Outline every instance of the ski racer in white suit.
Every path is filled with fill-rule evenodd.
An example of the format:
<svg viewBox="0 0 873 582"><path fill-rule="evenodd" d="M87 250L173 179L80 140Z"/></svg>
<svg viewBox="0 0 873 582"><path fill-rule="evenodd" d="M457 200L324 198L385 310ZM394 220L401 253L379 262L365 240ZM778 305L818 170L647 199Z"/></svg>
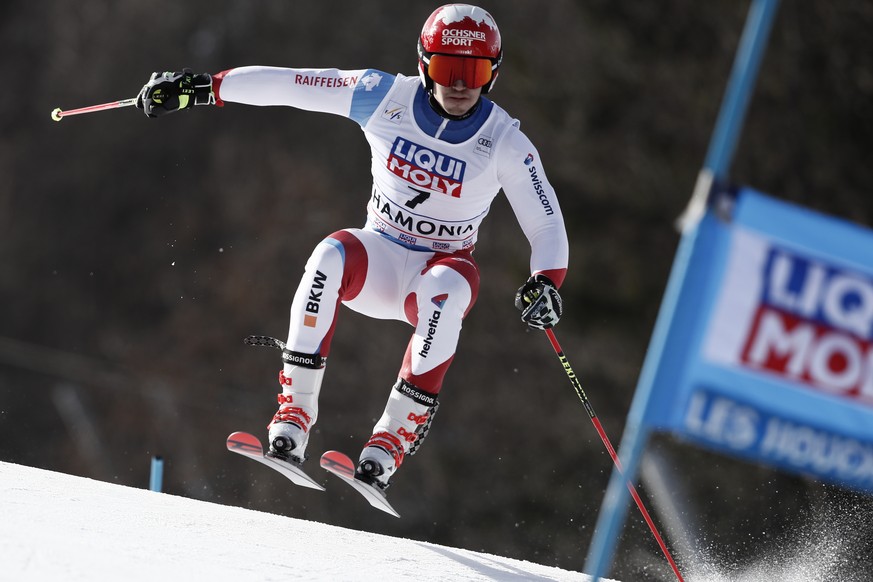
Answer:
<svg viewBox="0 0 873 582"><path fill-rule="evenodd" d="M388 402L361 454L356 477L383 488L407 455L414 453L429 428L446 372L452 362L463 320L477 299L480 276L473 254L479 226L498 192L503 189L531 246L530 277L516 294L516 303L527 325L544 330L559 320L563 306L557 290L566 275L568 244L561 211L536 149L519 128L519 122L482 95L492 88L502 59L500 34L492 16L480 8L460 3L439 7L426 21L419 39L419 77L396 75L372 69L348 70L251 66L230 69L211 76L189 72L154 74L140 95L138 105L151 117L201 104L239 103L263 106L285 106L340 115L359 123L372 150L372 185L364 228L348 228L331 234L314 248L291 306L289 331L280 378L279 408L268 428L271 452L298 464L303 461L310 431L317 418L319 393L340 303L369 317L407 321L414 329Z"/></svg>

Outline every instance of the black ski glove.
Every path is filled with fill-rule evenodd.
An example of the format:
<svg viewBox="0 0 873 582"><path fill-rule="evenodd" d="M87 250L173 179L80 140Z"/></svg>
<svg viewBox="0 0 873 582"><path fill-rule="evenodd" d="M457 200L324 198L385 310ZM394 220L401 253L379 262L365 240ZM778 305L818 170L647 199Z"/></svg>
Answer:
<svg viewBox="0 0 873 582"><path fill-rule="evenodd" d="M195 74L189 69L185 69L181 72L175 72L153 73L137 97L136 107L143 110L148 117L157 117L196 105L210 105L215 104L215 97L212 88L212 77L208 74Z"/></svg>
<svg viewBox="0 0 873 582"><path fill-rule="evenodd" d="M555 285L549 278L540 273L529 278L518 290L515 297L515 306L522 312L521 320L533 328L543 330L548 329L557 324L562 314L562 301Z"/></svg>

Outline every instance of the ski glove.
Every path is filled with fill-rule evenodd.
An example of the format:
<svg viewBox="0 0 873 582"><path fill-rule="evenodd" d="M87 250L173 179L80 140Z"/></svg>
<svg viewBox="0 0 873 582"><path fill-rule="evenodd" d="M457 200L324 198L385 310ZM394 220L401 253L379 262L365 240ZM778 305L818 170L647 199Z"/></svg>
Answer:
<svg viewBox="0 0 873 582"><path fill-rule="evenodd" d="M562 314L562 301L555 285L549 278L541 274L536 274L528 279L523 286L518 289L515 298L515 306L522 312L521 320L533 328L542 330L550 328L557 324Z"/></svg>
<svg viewBox="0 0 873 582"><path fill-rule="evenodd" d="M137 96L136 107L143 110L146 115L152 118L157 117L196 105L210 105L215 104L215 97L212 88L212 77L208 74L195 74L187 68L180 72L153 73L148 81Z"/></svg>

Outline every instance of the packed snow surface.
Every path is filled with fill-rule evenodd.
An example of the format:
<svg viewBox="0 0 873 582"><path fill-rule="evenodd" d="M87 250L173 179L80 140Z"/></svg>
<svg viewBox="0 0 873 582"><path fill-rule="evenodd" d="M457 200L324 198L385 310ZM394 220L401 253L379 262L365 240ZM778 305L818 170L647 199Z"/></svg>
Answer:
<svg viewBox="0 0 873 582"><path fill-rule="evenodd" d="M330 582L367 579L391 581L527 581L590 582L590 576L524 561L348 529L128 487L13 464L0 462L0 580L62 582L208 580L212 582L278 581L299 580Z"/></svg>

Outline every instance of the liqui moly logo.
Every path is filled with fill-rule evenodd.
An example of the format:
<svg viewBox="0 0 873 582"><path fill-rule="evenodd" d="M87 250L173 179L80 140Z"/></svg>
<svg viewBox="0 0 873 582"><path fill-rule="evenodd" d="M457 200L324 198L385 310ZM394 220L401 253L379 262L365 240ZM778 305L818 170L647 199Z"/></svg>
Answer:
<svg viewBox="0 0 873 582"><path fill-rule="evenodd" d="M397 136L392 146L387 162L387 166L390 171L404 180L419 187L454 197L460 197L466 162L420 145Z"/></svg>
<svg viewBox="0 0 873 582"><path fill-rule="evenodd" d="M776 374L790 381L803 384L814 389L866 401L873 406L873 277L861 273L809 258L801 254L773 246L766 250L762 266L760 292L740 354L740 365Z"/></svg>

